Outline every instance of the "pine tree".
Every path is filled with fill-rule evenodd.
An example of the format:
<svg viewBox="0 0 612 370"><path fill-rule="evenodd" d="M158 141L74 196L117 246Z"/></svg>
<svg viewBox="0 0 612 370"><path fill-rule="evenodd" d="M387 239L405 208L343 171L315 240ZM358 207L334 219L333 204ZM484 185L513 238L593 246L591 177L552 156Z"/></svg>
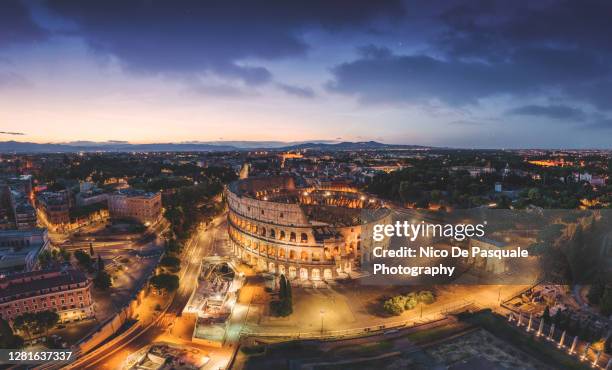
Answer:
<svg viewBox="0 0 612 370"><path fill-rule="evenodd" d="M92 256L93 257L95 253L94 254L93 243L90 242L90 256Z"/></svg>
<svg viewBox="0 0 612 370"><path fill-rule="evenodd" d="M543 313L542 318L546 324L550 323L551 319L550 312L550 310L548 306L547 305Z"/></svg>
<svg viewBox="0 0 612 370"><path fill-rule="evenodd" d="M103 271L104 269L104 263L100 255L98 255L97 263L98 271Z"/></svg>

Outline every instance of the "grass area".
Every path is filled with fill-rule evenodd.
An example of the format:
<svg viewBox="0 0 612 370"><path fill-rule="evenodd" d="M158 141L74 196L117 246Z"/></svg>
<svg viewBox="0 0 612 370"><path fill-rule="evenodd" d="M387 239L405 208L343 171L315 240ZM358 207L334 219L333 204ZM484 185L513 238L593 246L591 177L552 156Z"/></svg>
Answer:
<svg viewBox="0 0 612 370"><path fill-rule="evenodd" d="M590 369L590 366L580 363L576 358L554 348L547 343L539 341L530 336L526 335L515 328L507 324L506 319L498 315L493 314L490 310L484 310L476 313L459 315L461 320L477 326L479 326L531 356L546 364L551 365L555 368L573 370L583 370Z"/></svg>

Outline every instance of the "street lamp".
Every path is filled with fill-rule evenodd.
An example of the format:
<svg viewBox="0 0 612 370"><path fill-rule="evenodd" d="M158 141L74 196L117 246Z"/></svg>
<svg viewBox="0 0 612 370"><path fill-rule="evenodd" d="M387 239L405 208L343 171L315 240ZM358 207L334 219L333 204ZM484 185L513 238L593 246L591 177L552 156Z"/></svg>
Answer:
<svg viewBox="0 0 612 370"><path fill-rule="evenodd" d="M326 310L322 309L320 310L321 322L321 337L323 334L323 323L325 311Z"/></svg>

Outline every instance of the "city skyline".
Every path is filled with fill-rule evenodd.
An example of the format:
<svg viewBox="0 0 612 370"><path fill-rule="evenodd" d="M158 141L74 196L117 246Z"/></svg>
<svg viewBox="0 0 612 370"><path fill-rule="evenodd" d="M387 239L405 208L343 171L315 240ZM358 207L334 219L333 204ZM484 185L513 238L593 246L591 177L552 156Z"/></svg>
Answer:
<svg viewBox="0 0 612 370"><path fill-rule="evenodd" d="M491 2L487 6L469 1L443 3L399 1L291 4L271 2L246 3L183 1L180 5L161 2L115 2L85 3L67 0L24 2L11 0L3 4L0 19L0 140L45 143L62 143L76 141L151 143L207 141L378 141L383 143L465 148L610 148L612 67L608 61L612 47L606 35L612 30L607 17L611 4L597 1L585 8L574 2L550 2L526 5Z"/></svg>

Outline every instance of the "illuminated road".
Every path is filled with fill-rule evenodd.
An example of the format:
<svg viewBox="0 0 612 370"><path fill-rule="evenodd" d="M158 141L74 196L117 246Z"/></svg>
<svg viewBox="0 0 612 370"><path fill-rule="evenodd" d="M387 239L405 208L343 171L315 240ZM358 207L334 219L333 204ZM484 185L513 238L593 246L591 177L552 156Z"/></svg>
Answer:
<svg viewBox="0 0 612 370"><path fill-rule="evenodd" d="M109 348L91 360L82 368L89 369L118 369L127 356L141 348L156 341L164 335L164 340L169 340L165 334L168 329L168 324L173 323L180 318L183 309L187 303L195 286L196 279L199 273L202 258L209 255L214 255L217 248L215 244L221 232L225 231L224 226L227 215L223 214L215 219L207 229L200 232L185 248L182 260L183 268L180 274L181 278L179 289L175 294L166 313L157 323L151 326L147 326L124 339L120 345Z"/></svg>

